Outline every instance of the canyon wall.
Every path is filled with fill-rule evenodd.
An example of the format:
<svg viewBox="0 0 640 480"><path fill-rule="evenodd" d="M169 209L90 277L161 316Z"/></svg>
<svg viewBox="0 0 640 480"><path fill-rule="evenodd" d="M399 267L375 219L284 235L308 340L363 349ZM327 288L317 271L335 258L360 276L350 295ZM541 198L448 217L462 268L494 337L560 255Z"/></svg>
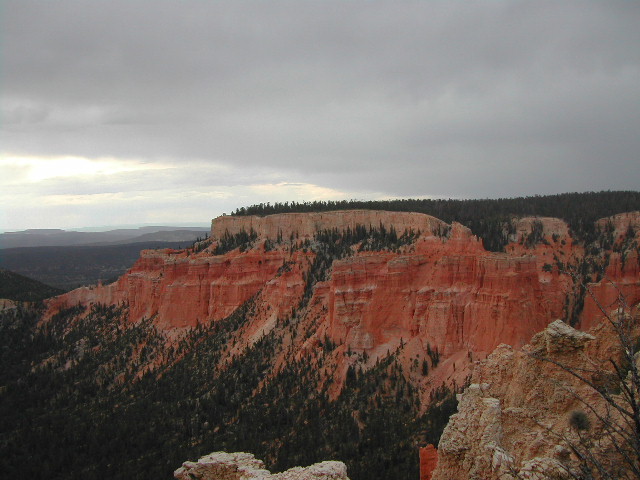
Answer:
<svg viewBox="0 0 640 480"><path fill-rule="evenodd" d="M605 322L587 333L575 330L558 319L532 338L531 343L519 350L502 344L485 360L476 365L470 385L460 397L458 412L451 417L440 440L433 480L469 480L474 479L495 480L553 478L563 479L584 478L585 468L595 468L583 458L595 458L603 469L612 474L612 478L636 478L620 456L621 449L626 448L624 440L606 429L606 422L617 422L625 428L620 416L589 383L603 387L602 381L613 382L610 358L620 359L621 348L614 330ZM612 386L610 396L618 405L627 408L623 397ZM614 437L622 441L617 447L611 442ZM570 371L586 377L588 381L581 380Z"/></svg>
<svg viewBox="0 0 640 480"><path fill-rule="evenodd" d="M49 316L65 306L81 303L129 304L130 322L153 317L157 326L178 336L184 329L224 319L252 297L257 305L234 353L277 327L278 320L296 316L308 332L290 347L300 354L310 353L326 339L337 345L335 378L344 378L349 361L342 358L344 351L367 353L368 365L402 345L405 365L436 353L440 361L426 379L414 371L413 378L426 395L433 388L456 380L459 386L470 373L471 359L483 358L502 342L517 348L556 318L568 318L571 308L579 312L579 322L585 329L603 318L597 303L613 309L621 289L630 303L640 302L640 276L637 247L640 212L625 214L602 222L612 232L605 277L589 286L596 300L586 294L582 313L576 306L576 284L570 275L561 274L560 266L580 266L587 259L584 247L575 243L565 222L549 218L526 218L518 220L506 253L487 252L468 228L454 222L451 226L424 214L358 210L352 211L246 217L221 216L212 222L212 245L201 249L146 251L127 273L114 284L80 288L49 301ZM409 244L393 249L361 252L356 243L347 255L329 260L324 277L311 281L316 255L314 232L327 229L354 230L357 226L394 228L399 235L408 229L421 233ZM253 229L258 238L242 249L215 255L219 238ZM629 225L638 233L629 239ZM599 262L602 256L588 261Z"/></svg>
<svg viewBox="0 0 640 480"><path fill-rule="evenodd" d="M428 445L424 447L421 447L419 451L420 467L420 480L432 480L434 470L436 469L438 460L438 453L436 448L432 445Z"/></svg>
<svg viewBox="0 0 640 480"><path fill-rule="evenodd" d="M444 240L437 237L421 238L413 251L402 254L373 252L361 254L335 262L326 297L330 337L337 341L341 340L358 349L373 349L377 346L385 346L394 340L419 337L424 344L436 347L446 356L460 350L489 352L501 341L518 345L548 323L548 319L561 314L564 298L553 282L539 282L536 260L530 256L512 256L485 252L480 244L464 226L454 225L451 237Z"/></svg>
<svg viewBox="0 0 640 480"><path fill-rule="evenodd" d="M266 380L288 362L306 361L319 373L318 387L337 399L349 372L374 367L378 361L393 353L403 375L419 395L421 414L431 404L432 394L444 384L459 389L473 372L472 386L468 388L436 452L432 447L421 450L421 478L507 478L514 470L529 477L538 470L557 473L567 458L567 449L545 435L538 425L551 425L569 436L566 417L579 406L557 385L574 386L561 373L530 357L529 352L543 350L572 359L598 358L613 347L594 332L595 339L554 320L561 318L584 330L599 324L604 316L613 314L625 300L630 307L640 303L640 211L598 221L595 239L586 246L574 240L566 223L558 219L535 217L516 219L504 253L488 252L470 230L457 222L450 225L424 214L356 211L292 214L259 217L221 217L213 220L211 241L183 250L145 250L132 268L115 283L81 288L49 300L47 319L66 306L96 303L127 304L130 323L149 317L168 339L178 341L195 326L216 323L246 305L252 305L223 348L219 365L227 364L272 331L283 347L275 351L270 366L259 374ZM314 233L325 230L355 231L357 227L394 229L399 236L409 229L416 234L409 243L366 249L360 241L335 249L325 246ZM216 253L225 238L253 230L255 237L232 251ZM199 464L184 464L182 475L194 474ZM473 371L476 361L487 358L484 362ZM542 417L532 416L540 409Z"/></svg>
<svg viewBox="0 0 640 480"><path fill-rule="evenodd" d="M187 251L159 250L142 251L140 258L130 270L113 284L79 288L50 301L50 309L54 311L62 307L79 303L96 303L117 304L124 302L128 304L132 321L154 317L158 325L166 329L180 329L225 318L262 289L273 293L273 314L277 316L290 312L300 299L304 285L302 274L311 255L300 251L291 254L281 251L252 250L242 253L235 251L222 255L212 255L207 252L190 255ZM294 265L285 272L280 271L285 264Z"/></svg>
<svg viewBox="0 0 640 480"><path fill-rule="evenodd" d="M585 297L584 313L581 327L586 330L597 324L605 314L620 307L622 300L630 307L640 303L640 212L630 212L597 221L597 228L608 233L608 237L604 240L611 245L611 249L608 253L605 273L600 281L588 284L590 294Z"/></svg>

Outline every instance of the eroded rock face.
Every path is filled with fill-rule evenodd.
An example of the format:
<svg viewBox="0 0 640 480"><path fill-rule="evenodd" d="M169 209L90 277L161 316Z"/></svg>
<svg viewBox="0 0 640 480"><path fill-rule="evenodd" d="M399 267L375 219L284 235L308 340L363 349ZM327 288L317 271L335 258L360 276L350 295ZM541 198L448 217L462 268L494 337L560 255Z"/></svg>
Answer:
<svg viewBox="0 0 640 480"><path fill-rule="evenodd" d="M277 320L291 317L293 312L311 335L290 347L296 355L312 354L326 338L337 346L335 370L327 373L336 379L335 388L339 389L347 367L343 353L349 350L367 353L370 363L405 344L407 369L412 358L426 359L428 351L437 351L441 360L437 369L430 369L430 381L414 370L414 379L427 399L430 388L456 380L460 385L468 375L472 358L483 358L501 343L519 347L553 319L565 317L575 295L572 277L560 274L557 263L579 265L585 254L583 247L573 244L566 224L559 219L529 218L518 220L513 240L504 253L487 252L470 230L459 224L448 225L428 215L361 210L310 214L287 214L262 217L218 217L212 225L213 242L225 235L253 229L259 236L250 249L215 255L212 247L198 252L191 250L144 251L136 264L114 284L80 288L49 301L50 316L64 306L84 303L128 304L131 322L153 317L156 325L166 331L179 333L200 323L210 323L225 318L252 297L256 305L232 353L237 353L276 327ZM301 245L318 230L352 228L358 225L377 227L381 224L402 234L407 228L420 233L413 243L394 251L358 251L356 245L350 255L333 262L324 281L316 282L305 298L307 279L316 254ZM610 219L613 240L619 251L610 252L606 278L590 286L600 304L611 308L622 290L631 304L640 302L640 267L637 251L627 239L629 228L639 225L640 212ZM603 317L596 303L587 295L580 320L583 329L597 323ZM268 248L265 241L282 237L284 242ZM535 233L537 242L526 241ZM634 233L637 242L640 227Z"/></svg>
<svg viewBox="0 0 640 480"><path fill-rule="evenodd" d="M188 327L225 318L264 287L274 293L275 300L273 306L283 312L291 309L301 296L304 286L303 274L311 256L300 251L290 255L282 251L266 251L257 249L244 252L235 251L216 256L206 252L188 255L185 251L164 250L160 251L143 251L140 258L133 267L114 284L80 288L54 299L50 303L52 310L69 304L98 302L108 304L129 303L131 320L156 316L158 325L167 329ZM285 272L279 272L286 262L295 266Z"/></svg>
<svg viewBox="0 0 640 480"><path fill-rule="evenodd" d="M577 350L583 349L588 342L595 339L592 335L576 330L569 326L561 320L556 320L547 327L544 332L537 334L532 340L532 345L543 346L547 354L566 355L571 355Z"/></svg>
<svg viewBox="0 0 640 480"><path fill-rule="evenodd" d="M608 258L608 263L604 277L600 281L587 285L594 296L589 295L585 300L583 319L580 326L585 330L595 325L608 313L617 307L621 298L630 306L640 303L640 212L630 212L599 220L596 225L601 230L610 232L610 239L613 244L613 249Z"/></svg>
<svg viewBox="0 0 640 480"><path fill-rule="evenodd" d="M327 310L328 333L335 342L347 344L356 349L373 349L391 344L399 339L420 338L423 344L436 348L446 357L460 350L487 353L503 342L521 346L526 338L545 326L550 316L561 314L564 295L552 285L539 282L536 262L533 257L510 257L506 255L487 253L480 249L470 252L471 237L467 243L457 242L425 241L418 244L414 252L402 255L378 253L364 254L342 260L335 263L324 300Z"/></svg>
<svg viewBox="0 0 640 480"><path fill-rule="evenodd" d="M434 471L437 465L438 459L438 453L436 448L432 445L427 445L427 446L420 448L419 454L420 462L420 480L431 480Z"/></svg>
<svg viewBox="0 0 640 480"><path fill-rule="evenodd" d="M518 351L507 345L500 345L487 359L476 366L471 384L460 397L458 412L452 416L440 440L438 451L438 463L433 475L433 480L458 479L506 480L510 479L579 478L570 475L576 471L577 459L572 453L569 442L577 445L595 439L599 442L589 444L590 451L599 455L615 469L617 458L595 415L604 413L606 406L602 398L589 386L553 363L557 362L580 373L588 365L606 373L607 359L616 357L616 345L614 332L603 323L590 334L578 331L558 320L533 337L530 344ZM571 425L571 418L575 411L589 419L590 427L580 431ZM547 358L553 362L540 359Z"/></svg>
<svg viewBox="0 0 640 480"><path fill-rule="evenodd" d="M272 474L264 468L264 463L248 453L236 453L216 452L200 458L197 462L186 462L174 472L174 477L179 480L348 480L346 467L344 463L337 461L327 461L315 464L308 467L295 467L284 472L276 474Z"/></svg>
<svg viewBox="0 0 640 480"><path fill-rule="evenodd" d="M519 243L527 239L533 233L537 226L540 228L540 232L545 238L554 237L565 239L569 237L569 227L563 220L551 217L524 217L517 220L514 225L515 233L511 239L512 243Z"/></svg>
<svg viewBox="0 0 640 480"><path fill-rule="evenodd" d="M629 229L630 226L634 231L636 235L640 234L640 211L636 211L632 212L628 212L601 219L596 222L597 227L603 230L612 225L614 237L618 237L625 234Z"/></svg>
<svg viewBox="0 0 640 480"><path fill-rule="evenodd" d="M428 215L411 212L393 212L366 210L348 210L344 211L313 213L292 213L271 215L262 217L258 216L223 216L212 220L211 237L215 239L221 239L226 233L234 235L242 231L249 232L253 230L261 237L274 239L279 236L285 239L293 237L302 238L312 238L317 231L335 228L342 232L348 228L354 229L358 225L377 228L381 224L388 228L393 227L400 234L405 230L420 231L424 234L432 235L437 229L447 227L447 223Z"/></svg>

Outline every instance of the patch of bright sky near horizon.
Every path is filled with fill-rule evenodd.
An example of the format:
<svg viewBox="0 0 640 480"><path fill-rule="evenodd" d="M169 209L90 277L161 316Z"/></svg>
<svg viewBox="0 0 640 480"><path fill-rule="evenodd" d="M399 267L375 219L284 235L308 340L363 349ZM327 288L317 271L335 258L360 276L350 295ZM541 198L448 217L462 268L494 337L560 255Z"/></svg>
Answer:
<svg viewBox="0 0 640 480"><path fill-rule="evenodd" d="M375 1L283 2L117 1L113 2L5 0L0 5L0 230L154 224L205 224L213 217L253 203L339 199L501 197L595 190L640 190L640 2L615 1L407 2Z"/></svg>
<svg viewBox="0 0 640 480"><path fill-rule="evenodd" d="M75 229L88 226L183 224L200 225L206 224L210 217L235 209L238 201L248 204L255 199L270 199L265 201L285 201L296 198L330 199L345 198L346 193L310 184L281 182L269 183L269 175L265 175L262 183L244 185L218 186L213 190L206 184L195 182L188 188L189 178L179 178L186 173L183 168L169 163L146 163L138 161L105 158L91 159L76 157L6 157L0 159L0 169L7 174L0 181L2 192L0 198L18 204L23 208L43 215L34 223L31 217L24 228L56 228ZM214 175L227 168L203 164L196 168L203 174ZM19 211L5 210L7 225L20 225ZM61 208L66 212L66 223L62 225L56 217ZM87 215L99 217L87 222ZM143 218L145 222L135 222L135 218ZM19 227L2 231L23 229Z"/></svg>

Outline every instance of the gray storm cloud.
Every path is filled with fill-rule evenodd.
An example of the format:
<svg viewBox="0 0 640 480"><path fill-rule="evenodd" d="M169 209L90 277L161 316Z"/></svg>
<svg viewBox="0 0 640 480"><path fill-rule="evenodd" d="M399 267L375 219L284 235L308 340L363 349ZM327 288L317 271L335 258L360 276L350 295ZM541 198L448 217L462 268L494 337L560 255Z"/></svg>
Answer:
<svg viewBox="0 0 640 480"><path fill-rule="evenodd" d="M220 182L226 186L256 184L267 174L273 181L306 182L345 192L365 192L393 196L504 196L601 189L636 189L640 187L640 48L640 2L529 1L497 2L196 2L162 1L91 2L8 0L2 5L1 149L4 155L133 158L201 171L203 175L174 175L166 179L172 186ZM228 167L222 176L211 164Z"/></svg>

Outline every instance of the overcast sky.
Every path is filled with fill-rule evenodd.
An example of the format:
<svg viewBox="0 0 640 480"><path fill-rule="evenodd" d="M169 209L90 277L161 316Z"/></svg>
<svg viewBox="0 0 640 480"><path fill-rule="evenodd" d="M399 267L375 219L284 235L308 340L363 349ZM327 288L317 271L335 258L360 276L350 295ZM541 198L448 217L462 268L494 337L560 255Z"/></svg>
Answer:
<svg viewBox="0 0 640 480"><path fill-rule="evenodd" d="M0 230L81 227L97 225L203 223L220 214L252 203L292 200L416 197L460 198L501 197L608 189L640 190L640 2L636 1L340 1L88 1L0 0Z"/></svg>

